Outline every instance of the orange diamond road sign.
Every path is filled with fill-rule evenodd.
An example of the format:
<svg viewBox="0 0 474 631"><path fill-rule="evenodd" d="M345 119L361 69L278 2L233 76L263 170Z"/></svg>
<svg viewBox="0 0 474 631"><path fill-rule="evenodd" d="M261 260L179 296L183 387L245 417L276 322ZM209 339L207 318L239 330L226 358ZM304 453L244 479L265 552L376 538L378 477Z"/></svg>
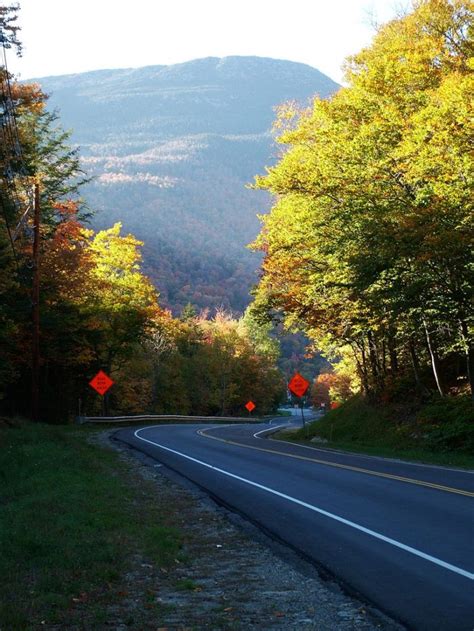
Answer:
<svg viewBox="0 0 474 631"><path fill-rule="evenodd" d="M305 394L309 387L310 383L303 377L299 373L295 373L295 374L290 381L288 385L289 390L296 396L301 397Z"/></svg>
<svg viewBox="0 0 474 631"><path fill-rule="evenodd" d="M250 400L245 405L246 409L250 412L249 413L253 411L255 409L256 405Z"/></svg>
<svg viewBox="0 0 474 631"><path fill-rule="evenodd" d="M99 394L103 396L115 382L104 372L101 369L93 378L89 383L90 386L96 390Z"/></svg>

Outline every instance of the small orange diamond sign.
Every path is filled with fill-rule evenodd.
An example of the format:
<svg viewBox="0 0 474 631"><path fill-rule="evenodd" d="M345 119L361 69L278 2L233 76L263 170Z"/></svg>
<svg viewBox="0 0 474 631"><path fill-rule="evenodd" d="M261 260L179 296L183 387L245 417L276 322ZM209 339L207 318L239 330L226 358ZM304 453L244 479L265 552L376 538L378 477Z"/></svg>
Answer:
<svg viewBox="0 0 474 631"><path fill-rule="evenodd" d="M253 411L255 409L256 405L250 400L245 405L246 409L250 412L249 413Z"/></svg>
<svg viewBox="0 0 474 631"><path fill-rule="evenodd" d="M298 373L295 374L290 381L288 385L289 390L298 397L302 397L306 392L310 384L307 380Z"/></svg>
<svg viewBox="0 0 474 631"><path fill-rule="evenodd" d="M115 382L104 372L100 370L89 383L90 386L96 390L99 394L103 396Z"/></svg>

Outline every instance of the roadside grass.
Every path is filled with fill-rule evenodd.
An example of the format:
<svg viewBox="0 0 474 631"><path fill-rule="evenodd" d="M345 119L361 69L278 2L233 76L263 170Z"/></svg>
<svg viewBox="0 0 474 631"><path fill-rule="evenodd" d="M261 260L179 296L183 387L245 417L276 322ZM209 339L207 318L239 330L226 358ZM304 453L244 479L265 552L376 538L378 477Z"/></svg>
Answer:
<svg viewBox="0 0 474 631"><path fill-rule="evenodd" d="M411 414L407 414L407 410L399 406L373 406L358 396L336 409L332 410L320 419L307 425L306 430L274 433L273 438L326 448L441 465L474 469L474 428L473 407L469 399L445 400L436 399ZM325 443L309 442L314 438L322 439Z"/></svg>
<svg viewBox="0 0 474 631"><path fill-rule="evenodd" d="M144 479L140 484L141 491L137 492L128 476L129 468L116 454L88 443L87 437L94 429L22 423L15 427L0 428L0 629L7 631L36 629L42 624L67 624L76 603L87 604L99 625L106 606L115 599L114 590L129 565L131 556L138 553L161 567L170 566L179 555L181 536L177 530L166 525L166 520L149 501L144 508L137 496L151 494Z"/></svg>
<svg viewBox="0 0 474 631"><path fill-rule="evenodd" d="M177 581L176 585L176 589L179 591L198 591L201 589L199 585L194 581L192 579L186 578L178 581Z"/></svg>

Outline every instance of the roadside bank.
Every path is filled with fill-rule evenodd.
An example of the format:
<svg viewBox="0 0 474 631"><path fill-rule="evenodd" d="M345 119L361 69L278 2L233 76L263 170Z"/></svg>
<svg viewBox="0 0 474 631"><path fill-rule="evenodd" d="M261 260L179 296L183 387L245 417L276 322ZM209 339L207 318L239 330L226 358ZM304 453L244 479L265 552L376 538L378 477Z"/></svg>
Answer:
<svg viewBox="0 0 474 631"><path fill-rule="evenodd" d="M305 428L280 431L272 435L272 439L290 441L325 449L334 449L350 452L444 466L452 466L467 469L474 469L474 407L470 400L463 397L434 401L414 409L406 402L388 405L380 405L371 404L360 397L355 397L338 408L330 411L316 421L307 424Z"/></svg>

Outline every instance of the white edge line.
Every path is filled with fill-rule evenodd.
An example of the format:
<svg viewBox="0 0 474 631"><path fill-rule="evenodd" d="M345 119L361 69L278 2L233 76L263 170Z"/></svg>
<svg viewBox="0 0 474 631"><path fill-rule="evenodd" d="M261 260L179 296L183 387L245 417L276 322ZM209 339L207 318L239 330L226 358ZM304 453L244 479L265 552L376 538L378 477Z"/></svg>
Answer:
<svg viewBox="0 0 474 631"><path fill-rule="evenodd" d="M286 424L281 424L283 425L276 426L262 430L261 430L252 435L255 437L257 437L261 434L267 432L274 431L287 426Z"/></svg>
<svg viewBox="0 0 474 631"><path fill-rule="evenodd" d="M138 439L153 445L210 469L259 489L287 500L293 503L325 516L336 521L412 554L423 559L462 576L470 580L474 580L474 574L423 552L358 524L303 501L247 479L175 450L137 435L147 427L134 431L134 436Z"/></svg>

